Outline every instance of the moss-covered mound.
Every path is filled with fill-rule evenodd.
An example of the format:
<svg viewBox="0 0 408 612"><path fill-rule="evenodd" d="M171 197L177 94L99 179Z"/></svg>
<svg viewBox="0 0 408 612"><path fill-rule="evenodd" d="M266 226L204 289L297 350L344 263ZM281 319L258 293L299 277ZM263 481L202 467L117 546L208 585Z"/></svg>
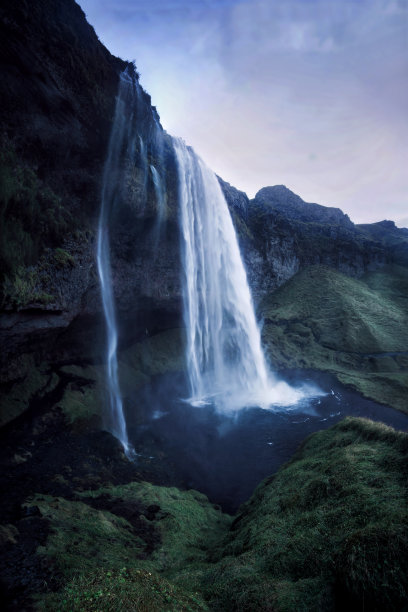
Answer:
<svg viewBox="0 0 408 612"><path fill-rule="evenodd" d="M408 436L383 425L360 419L348 418L329 430L312 435L289 464L259 486L251 500L241 508L219 553L219 562L205 576L204 581L212 610L262 610L309 611L342 609L405 610L408 595L407 464Z"/></svg>
<svg viewBox="0 0 408 612"><path fill-rule="evenodd" d="M51 525L50 534L45 545L37 549L37 555L47 559L65 586L60 593L39 598L38 605L39 609L84 610L195 610L208 609L202 597L194 589L181 587L168 581L181 570L205 562L211 549L225 533L232 519L211 504L205 496L195 491L181 491L175 488L159 487L143 482L80 493L75 500L38 495L27 504L27 508L35 508Z"/></svg>
<svg viewBox="0 0 408 612"><path fill-rule="evenodd" d="M353 609L404 610L408 596L407 475L408 435L364 419L347 418L331 429L311 435L288 464L260 485L250 500L242 506L234 520L214 506L200 493L139 482L72 492L69 497L38 494L24 502L25 515L47 525L46 534L36 552L37 564L53 576L48 589L36 598L37 609L60 610L253 610L304 611ZM7 530L17 541L22 531L22 520L13 531Z"/></svg>
<svg viewBox="0 0 408 612"><path fill-rule="evenodd" d="M273 363L285 367L313 368L334 373L342 382L353 385L356 389L368 397L402 410L407 411L408 367L408 268L391 265L378 271L369 273L360 279L351 278L331 268L320 266L313 266L299 272L262 303L260 310L265 322L263 336Z"/></svg>

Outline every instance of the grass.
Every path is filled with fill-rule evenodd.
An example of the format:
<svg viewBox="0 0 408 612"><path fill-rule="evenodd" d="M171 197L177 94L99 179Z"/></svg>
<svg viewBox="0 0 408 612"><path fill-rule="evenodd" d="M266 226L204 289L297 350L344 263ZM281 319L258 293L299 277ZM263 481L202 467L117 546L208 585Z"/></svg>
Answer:
<svg viewBox="0 0 408 612"><path fill-rule="evenodd" d="M151 555L151 567L172 575L192 560L196 562L204 561L207 557L208 552L225 532L225 527L229 525L230 517L224 514L210 503L205 495L193 490L183 491L173 487L159 487L146 482L139 482L80 494L94 498L104 495L120 498L132 503L141 505L146 508L153 505L160 507L154 519L154 524L159 533L161 545Z"/></svg>
<svg viewBox="0 0 408 612"><path fill-rule="evenodd" d="M110 612L114 610L126 612L136 611L141 612L188 612L208 610L206 604L198 595L187 593L157 574L141 569L129 569L125 567L118 570L99 570L89 575L82 575L72 580L58 596L51 596L39 604L38 609L65 612L80 610L84 612Z"/></svg>
<svg viewBox="0 0 408 612"><path fill-rule="evenodd" d="M42 283L38 273L38 269L34 267L28 267L20 266L11 277L5 276L3 284L3 303L13 307L13 309L18 310L24 308L30 304L41 305L46 306L55 302L55 296L42 290Z"/></svg>
<svg viewBox="0 0 408 612"><path fill-rule="evenodd" d="M61 592L39 600L38 609L131 610L198 610L207 609L202 597L169 581L168 577L192 561L198 563L206 559L210 547L224 534L231 519L210 504L205 496L195 491L183 491L173 488L160 487L141 482L80 493L75 501L38 494L29 504L37 506L43 516L51 522L52 530L45 547L37 549L37 554L47 557L63 579L64 587ZM137 510L139 517L131 522L108 511L94 508L89 499L96 501L101 498ZM146 560L146 549L154 534L155 547Z"/></svg>
<svg viewBox="0 0 408 612"><path fill-rule="evenodd" d="M312 435L289 464L259 486L250 501L242 507L219 554L221 558L205 579L211 609L220 610L244 610L263 609L290 610L332 610L348 605L366 605L369 610L400 610L406 601L408 560L404 551L408 542L405 526L408 518L407 505L407 467L404 457L408 447L408 436L383 425L360 419L348 418L329 430ZM263 585L261 596L258 590L259 583Z"/></svg>
<svg viewBox="0 0 408 612"><path fill-rule="evenodd" d="M406 392L408 385L408 361L405 355L384 355L384 353L404 353L408 349L408 269L396 265L368 274L361 279L350 278L335 270L321 266L313 266L298 273L263 302L259 310L264 319L263 337L272 363L279 367L294 367L318 369L335 374L343 382L351 385L368 397L403 410L407 412Z"/></svg>
<svg viewBox="0 0 408 612"><path fill-rule="evenodd" d="M69 267L73 267L75 264L75 260L73 256L65 250L59 247L57 247L54 252L54 259L58 267L62 268Z"/></svg>
<svg viewBox="0 0 408 612"><path fill-rule="evenodd" d="M84 610L240 610L306 611L343 609L404 610L408 595L407 522L408 435L364 419L348 418L329 429L312 435L303 444L289 463L263 482L234 518L224 514L199 493L138 482L78 493L74 500L38 495L27 503L37 506L50 523L51 529L46 544L36 552L46 558L61 578L60 592L38 597L37 609ZM125 508L130 514L125 519L120 509Z"/></svg>
<svg viewBox="0 0 408 612"><path fill-rule="evenodd" d="M88 385L84 385L78 388L78 385L74 383L69 383L66 387L62 398L58 405L66 416L69 423L73 423L79 420L89 421L93 416L101 417L101 409L102 401L100 395L100 388L92 384Z"/></svg>
<svg viewBox="0 0 408 612"><path fill-rule="evenodd" d="M53 559L59 572L66 577L71 578L78 573L86 573L100 567L120 569L123 565L127 550L131 550L132 557L137 558L143 550L144 546L143 540L132 533L131 527L126 520L108 512L100 510L96 510L83 502L67 500L61 497L55 497L39 495L32 500L32 504L38 507L44 517L51 521L52 527L52 533L47 542L46 547L37 549L37 553Z"/></svg>

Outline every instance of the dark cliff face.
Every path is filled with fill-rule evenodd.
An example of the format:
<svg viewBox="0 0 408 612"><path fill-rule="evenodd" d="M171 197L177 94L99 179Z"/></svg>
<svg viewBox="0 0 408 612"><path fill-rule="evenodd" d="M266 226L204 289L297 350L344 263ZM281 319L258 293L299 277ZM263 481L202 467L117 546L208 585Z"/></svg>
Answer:
<svg viewBox="0 0 408 612"><path fill-rule="evenodd" d="M388 263L406 264L408 260L408 243L404 231L381 223L361 226L356 225L339 209L304 202L301 198L282 185L260 189L253 200L244 203L242 195L238 198L239 193L221 180L221 184L235 221L251 287L256 301L258 301L284 283L298 271L311 265L321 264L332 267L349 276L358 277L368 271L374 270Z"/></svg>
<svg viewBox="0 0 408 612"><path fill-rule="evenodd" d="M99 41L92 27L86 22L84 13L73 0L41 0L34 3L22 0L18 2L6 0L0 8L2 74L1 89L1 123L4 153L14 154L17 162L31 171L40 188L49 187L69 210L67 214L79 214L82 222L87 214L95 213L96 184L104 158L118 83L118 73L125 68L126 63L112 56ZM79 225L78 220L71 219L72 226ZM46 245L48 236L44 236Z"/></svg>
<svg viewBox="0 0 408 612"><path fill-rule="evenodd" d="M247 221L249 213L249 198L245 193L232 186L221 178L217 176L219 182L230 209L231 215L233 216L234 222L239 222L240 219Z"/></svg>
<svg viewBox="0 0 408 612"><path fill-rule="evenodd" d="M120 74L126 67L136 83L138 79L134 66L115 57L101 44L80 7L72 0L39 0L35 2L5 0L0 9L2 77L0 85L1 136L0 145L0 241L0 339L3 347L0 366L3 381L24 377L26 355L34 355L37 362L46 360L101 359L104 340L100 292L95 259L96 233L101 201L101 182L114 113ZM122 340L128 344L147 330L172 326L180 314L179 248L177 222L177 173L170 139L163 131L149 95L138 85L137 106L126 111L134 115L137 128L133 151L124 153L121 160L117 204L110 220L113 282L116 305L123 321L133 320ZM166 224L157 242L156 222L158 205L150 169L152 163L164 177L166 194ZM144 144L144 156L140 152L139 135Z"/></svg>
<svg viewBox="0 0 408 612"><path fill-rule="evenodd" d="M389 254L389 256L393 263L404 266L408 266L408 228L398 228L393 221L385 220L380 222L369 224L363 224L356 226L367 237L380 243Z"/></svg>
<svg viewBox="0 0 408 612"><path fill-rule="evenodd" d="M303 222L330 223L336 225L341 225L352 229L353 225L348 216L343 213L340 209L328 207L313 203L305 203L299 196L295 194L284 185L277 185L270 187L265 187L258 191L255 197L256 203L261 206L264 205L266 211L275 211L284 215L286 218Z"/></svg>

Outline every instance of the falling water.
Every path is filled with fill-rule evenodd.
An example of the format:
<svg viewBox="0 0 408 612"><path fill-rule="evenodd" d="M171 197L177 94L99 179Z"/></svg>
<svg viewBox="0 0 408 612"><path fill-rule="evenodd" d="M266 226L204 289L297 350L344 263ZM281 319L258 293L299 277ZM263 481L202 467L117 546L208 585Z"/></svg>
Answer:
<svg viewBox="0 0 408 612"><path fill-rule="evenodd" d="M133 81L126 72L121 75L113 123L103 175L101 206L99 221L97 247L97 264L100 282L107 334L107 377L110 409L109 428L112 434L120 440L127 455L131 456L133 452L128 439L118 376L117 348L118 338L112 282L110 255L109 226L110 214L114 206L119 185L120 161L123 150L128 144L129 133L128 129L129 119L126 115L126 107L132 106L135 93Z"/></svg>
<svg viewBox="0 0 408 612"><path fill-rule="evenodd" d="M183 243L182 254L184 269L184 315L187 332L187 366L191 389L191 403L197 405L211 401L222 410L232 410L247 406L287 405L296 403L303 396L303 392L277 380L268 370L261 346L260 333L256 322L252 300L235 232L227 204L216 176L190 148L181 139L173 139L179 173L180 208Z"/></svg>
<svg viewBox="0 0 408 612"><path fill-rule="evenodd" d="M142 182L143 193L142 197L144 202L146 201L147 190L148 168L148 162L147 149L144 141L140 133L138 137L139 139L139 151L141 167L143 175Z"/></svg>
<svg viewBox="0 0 408 612"><path fill-rule="evenodd" d="M155 228L155 248L159 240L162 226L165 216L165 209L166 205L165 196L165 190L162 178L157 170L154 165L150 165L150 168L152 175L157 205L157 212Z"/></svg>

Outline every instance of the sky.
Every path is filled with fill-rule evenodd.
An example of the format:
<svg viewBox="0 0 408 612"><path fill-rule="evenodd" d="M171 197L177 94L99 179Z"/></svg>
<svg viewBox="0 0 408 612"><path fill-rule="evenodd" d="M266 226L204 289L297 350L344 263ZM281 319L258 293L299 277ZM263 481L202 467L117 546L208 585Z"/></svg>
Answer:
<svg viewBox="0 0 408 612"><path fill-rule="evenodd" d="M164 127L170 134L183 137L218 175L252 197L263 186L283 184L307 201L339 207L358 223L392 219L400 226L408 227L408 0L78 0L100 39L111 52L127 60L135 60L142 85L151 95Z"/></svg>

